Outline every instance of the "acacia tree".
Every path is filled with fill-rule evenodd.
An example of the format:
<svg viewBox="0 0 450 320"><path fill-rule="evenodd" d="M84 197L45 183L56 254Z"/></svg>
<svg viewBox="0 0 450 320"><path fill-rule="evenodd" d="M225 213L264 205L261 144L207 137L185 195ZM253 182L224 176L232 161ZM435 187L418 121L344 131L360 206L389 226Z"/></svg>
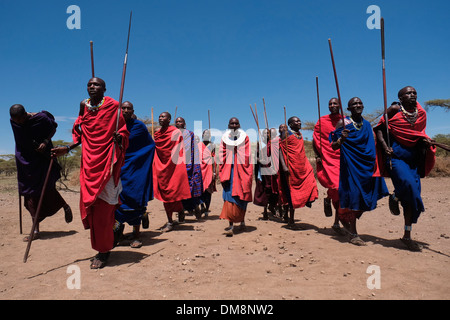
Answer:
<svg viewBox="0 0 450 320"><path fill-rule="evenodd" d="M445 111L449 111L450 109L450 99L436 99L432 100L429 100L425 102L425 107L427 110L431 107L432 108L437 107L441 107L445 109Z"/></svg>

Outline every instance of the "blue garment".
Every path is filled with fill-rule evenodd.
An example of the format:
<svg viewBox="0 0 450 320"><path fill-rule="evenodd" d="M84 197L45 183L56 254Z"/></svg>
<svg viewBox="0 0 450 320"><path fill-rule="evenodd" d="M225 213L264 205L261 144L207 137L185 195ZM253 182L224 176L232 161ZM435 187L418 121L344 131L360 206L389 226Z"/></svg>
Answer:
<svg viewBox="0 0 450 320"><path fill-rule="evenodd" d="M363 119L363 125L358 131L349 118L347 117L345 123L345 128L349 130L349 136L341 146L340 153L340 170L339 193L340 204L341 208L345 208L357 211L370 211L376 208L377 201L383 197L389 194L384 178L372 176L375 168L376 154L375 141L373 135L373 131L369 122ZM335 141L341 137L344 127L341 127L330 133L330 142Z"/></svg>
<svg viewBox="0 0 450 320"><path fill-rule="evenodd" d="M392 169L390 169L388 164L385 166L388 168L395 190L394 192L396 196L400 201L403 207L408 206L412 209L412 222L416 224L421 212L424 212L424 205L421 196L421 182L418 167L418 151L416 147L406 147L399 143L394 139L392 139L392 148L394 152L393 156L391 157Z"/></svg>
<svg viewBox="0 0 450 320"><path fill-rule="evenodd" d="M132 119L127 122L127 128L130 133L129 140L129 145L126 151L125 160L121 170L121 179L123 190L120 195L120 199L122 203L120 207L116 212L116 220L121 223L126 222L131 225L139 225L143 215L146 211L148 201L153 200L152 165L155 149L155 144L144 123L136 119Z"/></svg>
<svg viewBox="0 0 450 320"><path fill-rule="evenodd" d="M237 196L232 196L234 169L234 162L231 167L231 172L230 177L229 184L223 187L223 200L226 201L236 204L239 207L244 210L246 210L248 202L242 200Z"/></svg>

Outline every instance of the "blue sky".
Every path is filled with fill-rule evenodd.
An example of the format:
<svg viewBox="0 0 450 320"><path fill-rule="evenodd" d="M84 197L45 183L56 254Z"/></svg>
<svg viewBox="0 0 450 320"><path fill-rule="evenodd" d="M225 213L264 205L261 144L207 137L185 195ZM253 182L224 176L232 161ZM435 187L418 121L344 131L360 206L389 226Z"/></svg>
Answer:
<svg viewBox="0 0 450 320"><path fill-rule="evenodd" d="M332 42L343 105L352 97L359 96L364 103L367 113L383 107L380 30L368 28L366 23L372 14L366 12L369 5L378 5L386 24L386 66L388 103L396 100L398 89L410 84L417 89L420 104L429 99L450 98L450 38L449 1L318 0L314 1L263 0L217 1L212 0L106 1L40 1L0 0L0 40L2 44L0 67L2 71L0 103L3 115L0 119L0 154L14 153L14 140L9 122L9 107L16 103L23 104L29 112L48 110L57 117L59 127L54 139L71 140L70 130L82 99L87 98L86 84L91 75L89 41L94 41L95 73L106 81L108 95L118 100L126 42L129 14L133 10L133 18L124 99L133 101L138 117L150 117L153 106L155 118L163 111L175 112L186 119L188 129L193 129L195 121L203 121L206 129L208 110L211 110L211 126L224 131L231 116L239 117L243 129L256 128L249 105L257 105L260 123L264 123L262 98L265 98L270 127L284 123L283 105L287 107L287 116L297 115L304 121L318 121L315 76L319 77L321 112L326 113L328 99L337 95L328 45L328 37ZM438 108L429 112L427 134L450 133L449 114ZM80 7L81 29L68 30L66 22L71 15L66 12L70 4ZM312 134L305 131L306 138Z"/></svg>

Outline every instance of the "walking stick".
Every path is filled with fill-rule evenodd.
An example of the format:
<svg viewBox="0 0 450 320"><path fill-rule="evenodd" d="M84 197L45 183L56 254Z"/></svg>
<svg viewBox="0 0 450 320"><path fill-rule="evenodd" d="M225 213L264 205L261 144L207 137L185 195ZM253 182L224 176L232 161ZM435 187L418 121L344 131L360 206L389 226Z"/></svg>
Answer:
<svg viewBox="0 0 450 320"><path fill-rule="evenodd" d="M20 234L23 234L22 221L22 197L20 193L20 190L19 192L19 226Z"/></svg>
<svg viewBox="0 0 450 320"><path fill-rule="evenodd" d="M91 64L92 78L96 77L95 76L94 67L94 60L93 45L93 41L90 41L90 48Z"/></svg>
<svg viewBox="0 0 450 320"><path fill-rule="evenodd" d="M50 162L49 166L44 182L42 189L41 194L35 216L33 220L33 223L28 242L23 261L25 264L27 261L28 257L31 246L31 245L38 222L44 195L45 195L45 191L48 183L48 181L51 171L54 159L52 156Z"/></svg>
<svg viewBox="0 0 450 320"><path fill-rule="evenodd" d="M286 147L286 163L288 170L288 185L290 188L290 180L289 165L289 161L288 144L288 130L286 116L286 108L284 105L284 117L286 129L285 135Z"/></svg>
<svg viewBox="0 0 450 320"><path fill-rule="evenodd" d="M269 129L268 120L266 110L265 101L263 97L262 99L263 101L264 113L266 128Z"/></svg>
<svg viewBox="0 0 450 320"><path fill-rule="evenodd" d="M250 108L251 110L256 123L258 132L258 155L262 154L261 153L261 143L260 130L258 118L257 113L256 106L256 102L255 105L255 111L254 113L251 105L250 103Z"/></svg>
<svg viewBox="0 0 450 320"><path fill-rule="evenodd" d="M152 139L154 136L154 119L153 106L151 109L151 119L152 125L151 129Z"/></svg>
<svg viewBox="0 0 450 320"><path fill-rule="evenodd" d="M125 56L124 61L122 76L120 92L118 109L117 113L116 126L116 133L118 130L119 122L121 111L123 96L125 80L127 63L128 55L128 51L130 34L132 17L132 10L130 13L129 27L128 31L127 44ZM112 155L110 172L112 176L113 171L114 161L116 143L114 143L113 146L113 150Z"/></svg>
<svg viewBox="0 0 450 320"><path fill-rule="evenodd" d="M382 69L383 85L384 107L384 114L386 125L386 126L387 145L389 149L391 147L390 140L388 124L387 103L387 97L386 82L385 61L385 43L384 22L384 18L381 17L381 37L382 59ZM389 157L389 163L391 170L392 168L392 164L391 157Z"/></svg>
<svg viewBox="0 0 450 320"><path fill-rule="evenodd" d="M334 58L331 42L331 39L328 39L330 52L331 56L332 63L333 67L334 75L336 86L340 108L343 124L344 128L345 127L344 116L344 114L342 106L340 93L337 75Z"/></svg>
<svg viewBox="0 0 450 320"><path fill-rule="evenodd" d="M318 106L319 124L319 130L320 134L319 135L319 140L320 152L321 158L323 154L322 151L322 142L321 119L320 107L319 90L318 78L316 75L316 84L317 98Z"/></svg>

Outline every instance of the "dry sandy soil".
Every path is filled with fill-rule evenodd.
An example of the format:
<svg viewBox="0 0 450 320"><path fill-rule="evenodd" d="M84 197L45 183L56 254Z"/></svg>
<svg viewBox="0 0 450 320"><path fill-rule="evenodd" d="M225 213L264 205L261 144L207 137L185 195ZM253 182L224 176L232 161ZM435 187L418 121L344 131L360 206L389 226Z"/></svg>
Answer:
<svg viewBox="0 0 450 320"><path fill-rule="evenodd" d="M359 300L416 299L431 299L446 300L450 298L450 217L449 200L450 178L426 178L422 182L423 196L426 210L413 229L413 236L425 247L421 253L407 251L399 239L403 234L403 218L390 215L386 198L380 201L376 210L365 213L358 222L358 231L368 246L358 247L348 243L346 238L335 234L331 228L334 218L326 218L323 212L323 199L324 189L320 187L321 198L314 203L311 209L305 208L296 210L296 223L300 230L288 230L282 222L260 220L262 209L250 203L247 213L247 231L227 238L223 233L228 223L218 218L222 206L221 191L214 194L209 219L197 222L193 216L186 216L186 223L169 233L161 233L158 229L166 223L162 203L156 200L149 202L150 227L142 232L144 246L137 250L125 245L114 249L107 266L100 270L91 270L89 260L95 253L90 246L89 232L83 229L79 215L77 192L61 191L74 211L74 222L65 224L63 210L41 224L42 237L32 243L30 254L27 263L22 262L27 243L22 241L24 235L19 234L18 197L14 189L2 190L0 201L0 255L0 300L21 299L54 299L58 300L83 299L224 300L355 299ZM79 274L80 289L69 289L67 283L75 274ZM24 234L31 230L31 219L24 208ZM368 284L377 284L371 280L378 274L381 288L369 289ZM124 233L131 232L131 227L127 226ZM79 273L71 273L75 265ZM388 187L392 190L391 182L387 179ZM371 268L380 271L372 274Z"/></svg>

